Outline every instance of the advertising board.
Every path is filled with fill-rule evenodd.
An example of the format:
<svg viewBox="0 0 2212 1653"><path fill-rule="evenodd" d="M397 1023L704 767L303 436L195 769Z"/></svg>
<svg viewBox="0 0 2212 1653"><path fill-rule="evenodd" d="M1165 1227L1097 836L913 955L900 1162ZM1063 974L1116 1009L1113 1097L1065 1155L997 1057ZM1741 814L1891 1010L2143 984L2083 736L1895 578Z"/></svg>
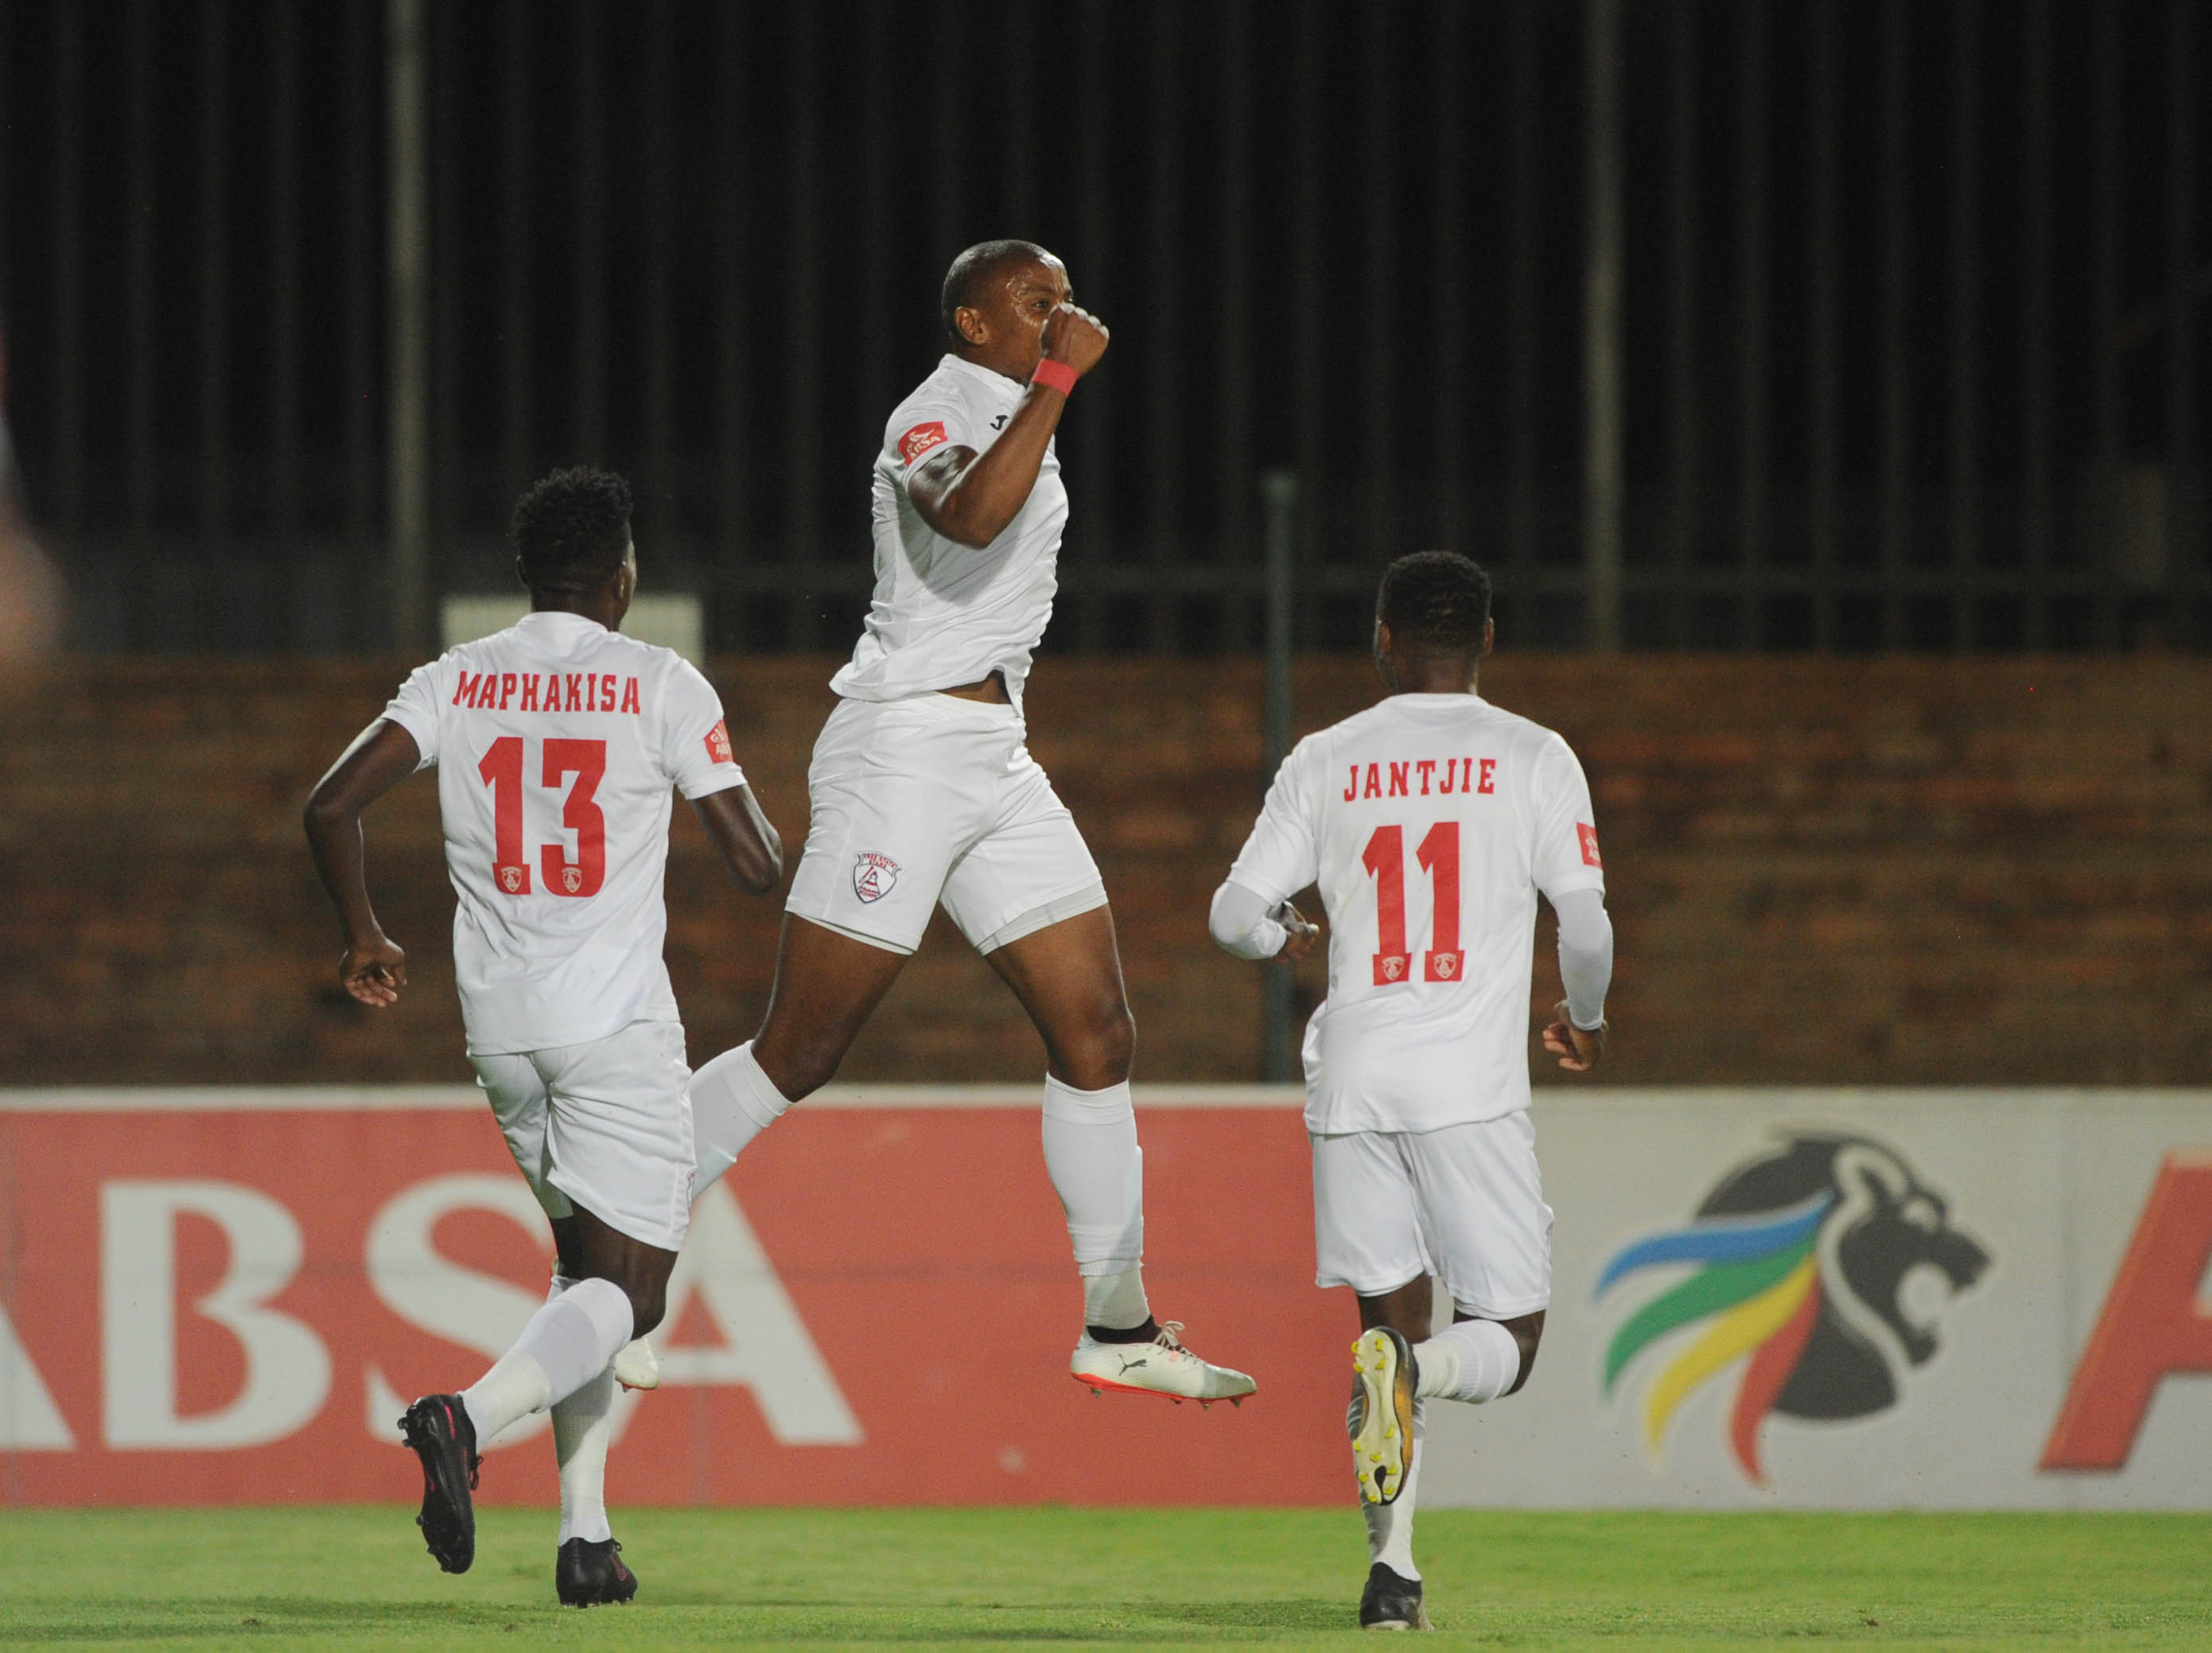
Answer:
<svg viewBox="0 0 2212 1653"><path fill-rule="evenodd" d="M1613 1090L1541 1093L1534 1117L1555 1228L1555 1294L1534 1377L1523 1393L1481 1409L1432 1402L1423 1502L1534 1506L2212 1508L2212 1092ZM1293 1091L1253 1088L1140 1089L1152 1297L1207 1356L1253 1371L1261 1392L1241 1409L1091 1395L1066 1373L1079 1302L1029 1088L837 1087L792 1112L702 1202L672 1287L659 1391L621 1397L609 1492L617 1504L1342 1504L1349 1495L1340 1423L1353 1319L1349 1294L1315 1290L1307 1151ZM24 1504L407 1499L420 1484L392 1425L407 1397L472 1379L541 1302L550 1255L544 1226L472 1088L0 1091L0 1503ZM556 1489L544 1420L512 1430L487 1456L483 1498L550 1503Z"/></svg>

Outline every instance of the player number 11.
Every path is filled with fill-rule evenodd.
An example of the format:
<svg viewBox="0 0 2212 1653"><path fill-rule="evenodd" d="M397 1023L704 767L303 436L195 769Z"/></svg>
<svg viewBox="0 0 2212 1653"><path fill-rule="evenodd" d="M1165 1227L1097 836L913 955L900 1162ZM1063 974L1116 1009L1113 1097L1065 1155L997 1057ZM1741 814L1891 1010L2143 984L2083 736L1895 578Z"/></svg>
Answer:
<svg viewBox="0 0 2212 1653"><path fill-rule="evenodd" d="M1464 957L1460 946L1461 900L1459 822L1436 823L1419 842L1416 854L1419 865L1430 874L1432 895L1430 950L1424 954L1424 979L1431 982L1453 982L1463 979ZM1362 862L1377 883L1378 951L1373 957L1373 982L1380 988L1409 980L1412 958L1407 951L1402 827L1395 824L1376 828L1365 848Z"/></svg>
<svg viewBox="0 0 2212 1653"><path fill-rule="evenodd" d="M544 738L541 785L557 792L569 774L576 775L562 804L562 824L576 834L577 857L570 861L564 845L551 842L539 848L539 862L546 892L580 899L596 895L604 884L606 864L605 818L594 796L607 767L605 739ZM493 791L495 817L494 883L498 890L511 896L532 893L532 875L524 846L523 793L526 769L524 738L509 734L495 739L478 765L480 776Z"/></svg>

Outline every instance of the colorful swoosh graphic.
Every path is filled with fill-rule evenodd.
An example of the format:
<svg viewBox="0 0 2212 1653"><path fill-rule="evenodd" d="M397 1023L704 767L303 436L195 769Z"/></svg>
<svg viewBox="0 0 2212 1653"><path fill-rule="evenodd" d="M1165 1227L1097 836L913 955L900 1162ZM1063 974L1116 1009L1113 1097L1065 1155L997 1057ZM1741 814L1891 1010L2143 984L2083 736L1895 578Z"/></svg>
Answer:
<svg viewBox="0 0 2212 1653"><path fill-rule="evenodd" d="M1656 1455L1672 1417L1689 1395L1741 1358L1749 1357L1731 1413L1729 1436L1735 1457L1755 1485L1767 1486L1759 1449L1759 1427L1793 1373L1820 1316L1823 1295L1815 1250L1819 1229L1836 1196L1825 1190L1796 1206L1748 1217L1713 1218L1631 1243L1609 1261L1595 1289L1599 1295L1628 1274L1664 1264L1698 1264L1695 1272L1638 1309L1616 1332L1607 1350L1604 1383L1608 1395L1634 1357L1662 1337L1702 1320L1712 1323L1657 1375L1644 1401L1646 1449Z"/></svg>

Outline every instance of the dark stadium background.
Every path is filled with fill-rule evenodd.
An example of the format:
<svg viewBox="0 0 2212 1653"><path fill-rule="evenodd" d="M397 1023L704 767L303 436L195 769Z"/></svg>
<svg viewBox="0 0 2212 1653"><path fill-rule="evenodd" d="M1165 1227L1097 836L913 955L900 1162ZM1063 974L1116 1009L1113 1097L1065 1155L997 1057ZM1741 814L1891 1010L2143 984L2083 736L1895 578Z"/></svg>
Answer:
<svg viewBox="0 0 2212 1653"><path fill-rule="evenodd" d="M1486 690L1569 735L1593 776L1621 939L1614 1082L2196 1083L2212 1058L2212 582L2205 488L2212 21L2188 0L1699 3L858 4L0 0L0 284L21 497L69 586L66 651L15 686L0 751L0 1074L15 1082L333 1082L463 1076L430 788L404 788L370 823L379 899L417 965L404 1020L380 1022L335 993L332 932L297 836L299 799L435 635L438 598L506 587L505 512L520 487L556 462L611 462L635 478L646 589L697 593L741 753L787 834L804 823L804 758L869 587L866 473L887 411L935 356L935 288L951 253L980 237L1026 234L1060 251L1115 342L1063 433L1074 512L1033 705L1035 743L1098 849L1115 899L1140 1030L1140 1078L1247 1079L1284 1071L1285 1000L1207 946L1200 917L1267 778L1265 477L1291 477L1297 728L1363 704L1371 581L1394 553L1447 543L1495 570L1502 641ZM854 1054L850 1079L1033 1079L1036 1043L982 965L935 935ZM672 867L672 961L698 1054L748 1034L766 991L775 910L727 894L684 823Z"/></svg>
<svg viewBox="0 0 2212 1653"><path fill-rule="evenodd" d="M635 473L650 580L705 595L714 645L751 651L846 647L866 590L866 471L886 410L934 356L934 287L953 251L994 234L1032 235L1069 258L1079 297L1115 329L1111 365L1074 403L1065 441L1076 502L1054 650L1217 653L1259 645L1260 475L1279 467L1301 478L1302 643L1356 648L1372 569L1404 547L1448 542L1498 568L1508 644L1568 648L1601 640L1587 588L1589 431L1618 397L1620 640L1631 648L2004 650L2212 642L2205 506L2206 69L2212 24L2187 0L1557 3L733 4L487 0L422 8L424 420L409 430L427 465L422 599L502 584L501 521L518 489L552 463L589 457ZM393 134L383 4L6 0L0 84L12 406L31 504L76 582L72 640L97 652L343 653L391 645L394 354L408 329L390 277ZM1608 199L1620 210L1618 354L1589 362L1585 291ZM1590 30L1610 15L1616 50L1593 55Z"/></svg>

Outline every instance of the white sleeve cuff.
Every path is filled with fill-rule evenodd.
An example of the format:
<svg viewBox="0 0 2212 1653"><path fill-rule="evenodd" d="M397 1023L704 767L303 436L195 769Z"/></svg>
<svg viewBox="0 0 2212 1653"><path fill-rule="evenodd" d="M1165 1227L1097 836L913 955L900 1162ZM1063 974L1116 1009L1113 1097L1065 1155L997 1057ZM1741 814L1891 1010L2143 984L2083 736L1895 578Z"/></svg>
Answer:
<svg viewBox="0 0 2212 1653"><path fill-rule="evenodd" d="M1594 1031L1604 1020L1604 1000L1610 984L1613 959L1613 932L1599 890L1586 889L1567 891L1553 898L1559 925L1558 950L1563 986L1565 990L1570 1023L1583 1031Z"/></svg>
<svg viewBox="0 0 2212 1653"><path fill-rule="evenodd" d="M1269 905L1265 897L1239 884L1225 881L1215 892L1209 915L1209 929L1217 944L1237 957L1256 961L1273 958L1282 949L1289 934L1285 926L1269 915Z"/></svg>

